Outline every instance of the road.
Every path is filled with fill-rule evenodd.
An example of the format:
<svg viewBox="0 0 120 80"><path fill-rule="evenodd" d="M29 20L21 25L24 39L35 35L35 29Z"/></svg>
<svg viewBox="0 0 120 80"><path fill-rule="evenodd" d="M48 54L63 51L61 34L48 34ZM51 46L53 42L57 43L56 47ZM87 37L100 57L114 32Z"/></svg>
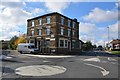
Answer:
<svg viewBox="0 0 120 80"><path fill-rule="evenodd" d="M9 55L6 56L10 56L9 57L3 60L2 63L1 71L3 72L1 75L1 76L3 79L4 80L4 78L12 78L12 80L16 80L20 78L56 78L118 78L118 68L120 64L118 62L119 57L114 56L116 55L111 55L105 52L101 51L94 51L84 52L84 54L78 56L72 55L74 56L69 55L71 56L64 55L66 56L57 56L37 55L25 54L21 54L15 51L11 51Z"/></svg>

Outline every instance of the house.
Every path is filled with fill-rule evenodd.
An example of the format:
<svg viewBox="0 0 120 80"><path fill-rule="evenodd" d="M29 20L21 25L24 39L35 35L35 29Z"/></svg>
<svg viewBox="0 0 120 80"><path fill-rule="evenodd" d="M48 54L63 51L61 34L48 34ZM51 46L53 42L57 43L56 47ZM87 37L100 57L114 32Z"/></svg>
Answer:
<svg viewBox="0 0 120 80"><path fill-rule="evenodd" d="M120 50L120 39L115 39L111 41L110 42L110 48L113 50Z"/></svg>
<svg viewBox="0 0 120 80"><path fill-rule="evenodd" d="M79 21L78 23L77 19L71 19L59 13L55 12L51 13L40 16L30 19L27 20L27 42L32 43L34 43L37 48L38 48L41 53L43 52L44 54L44 52L48 53L53 52L58 54L61 53L67 53L77 49L80 49L79 40Z"/></svg>
<svg viewBox="0 0 120 80"><path fill-rule="evenodd" d="M10 43L11 42L7 41L1 40L0 43L0 49L7 50L5 49L9 49L9 47L8 47Z"/></svg>

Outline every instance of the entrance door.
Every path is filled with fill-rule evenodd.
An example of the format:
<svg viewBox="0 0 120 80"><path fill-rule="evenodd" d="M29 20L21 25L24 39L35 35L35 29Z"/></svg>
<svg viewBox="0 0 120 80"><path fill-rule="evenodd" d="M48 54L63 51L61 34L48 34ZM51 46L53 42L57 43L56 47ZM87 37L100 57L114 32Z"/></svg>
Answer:
<svg viewBox="0 0 120 80"><path fill-rule="evenodd" d="M41 41L38 41L37 43L37 47L40 52L41 52Z"/></svg>
<svg viewBox="0 0 120 80"><path fill-rule="evenodd" d="M68 42L68 51L71 52L71 44L72 43Z"/></svg>

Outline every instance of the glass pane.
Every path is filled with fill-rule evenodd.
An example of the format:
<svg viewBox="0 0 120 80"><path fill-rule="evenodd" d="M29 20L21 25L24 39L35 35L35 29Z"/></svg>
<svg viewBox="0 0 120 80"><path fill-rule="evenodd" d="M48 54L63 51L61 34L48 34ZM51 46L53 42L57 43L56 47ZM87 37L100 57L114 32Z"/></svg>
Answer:
<svg viewBox="0 0 120 80"><path fill-rule="evenodd" d="M41 25L42 24L42 20L40 18L39 20L39 25Z"/></svg>
<svg viewBox="0 0 120 80"><path fill-rule="evenodd" d="M49 25L50 21L50 17L47 18L47 22Z"/></svg>
<svg viewBox="0 0 120 80"><path fill-rule="evenodd" d="M34 21L32 21L32 26L34 26Z"/></svg>
<svg viewBox="0 0 120 80"><path fill-rule="evenodd" d="M64 47L64 40L60 40L60 47Z"/></svg>

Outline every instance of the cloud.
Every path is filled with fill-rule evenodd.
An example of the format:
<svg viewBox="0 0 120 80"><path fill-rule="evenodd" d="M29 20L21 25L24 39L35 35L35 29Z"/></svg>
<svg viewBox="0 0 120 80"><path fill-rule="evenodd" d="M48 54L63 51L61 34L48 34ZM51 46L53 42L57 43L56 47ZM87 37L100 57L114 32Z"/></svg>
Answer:
<svg viewBox="0 0 120 80"><path fill-rule="evenodd" d="M25 29L26 27L26 23L27 21L26 20L32 16L32 13L29 12L23 9L23 6L25 6L25 3L21 2L15 2L17 3L13 2L15 3L11 2L5 2L2 4L2 8L0 10L1 10L0 17L0 25L1 23L0 28L1 29L3 30L0 30L0 35L1 33L0 38L0 39L7 40L5 39L10 39L12 36L17 35L18 35L19 28L20 29ZM22 26L24 27L21 27Z"/></svg>
<svg viewBox="0 0 120 80"><path fill-rule="evenodd" d="M70 2L45 2L45 5L48 9L48 11L53 12L61 12L65 9L70 5Z"/></svg>
<svg viewBox="0 0 120 80"><path fill-rule="evenodd" d="M79 26L80 28L79 32L80 30L80 36L79 36L81 40L85 41L83 42L87 41L91 41L93 44L100 45L100 43L103 47L104 45L108 40L108 28L106 27L109 27L109 41L113 39L117 39L118 37L118 30L120 33L120 29L118 27L118 23L120 22L117 22L113 24L103 27L97 27L95 24L91 23L83 23L81 22Z"/></svg>
<svg viewBox="0 0 120 80"><path fill-rule="evenodd" d="M83 17L83 18L85 21L96 22L104 22L114 20L118 20L118 11L114 11L106 10L106 11L99 8L94 8L89 14Z"/></svg>
<svg viewBox="0 0 120 80"><path fill-rule="evenodd" d="M91 23L83 23L81 21L79 26L80 28L79 32L80 30L80 39L84 41L84 42L87 41L92 41L93 44L95 44L95 40L97 29L96 25Z"/></svg>

